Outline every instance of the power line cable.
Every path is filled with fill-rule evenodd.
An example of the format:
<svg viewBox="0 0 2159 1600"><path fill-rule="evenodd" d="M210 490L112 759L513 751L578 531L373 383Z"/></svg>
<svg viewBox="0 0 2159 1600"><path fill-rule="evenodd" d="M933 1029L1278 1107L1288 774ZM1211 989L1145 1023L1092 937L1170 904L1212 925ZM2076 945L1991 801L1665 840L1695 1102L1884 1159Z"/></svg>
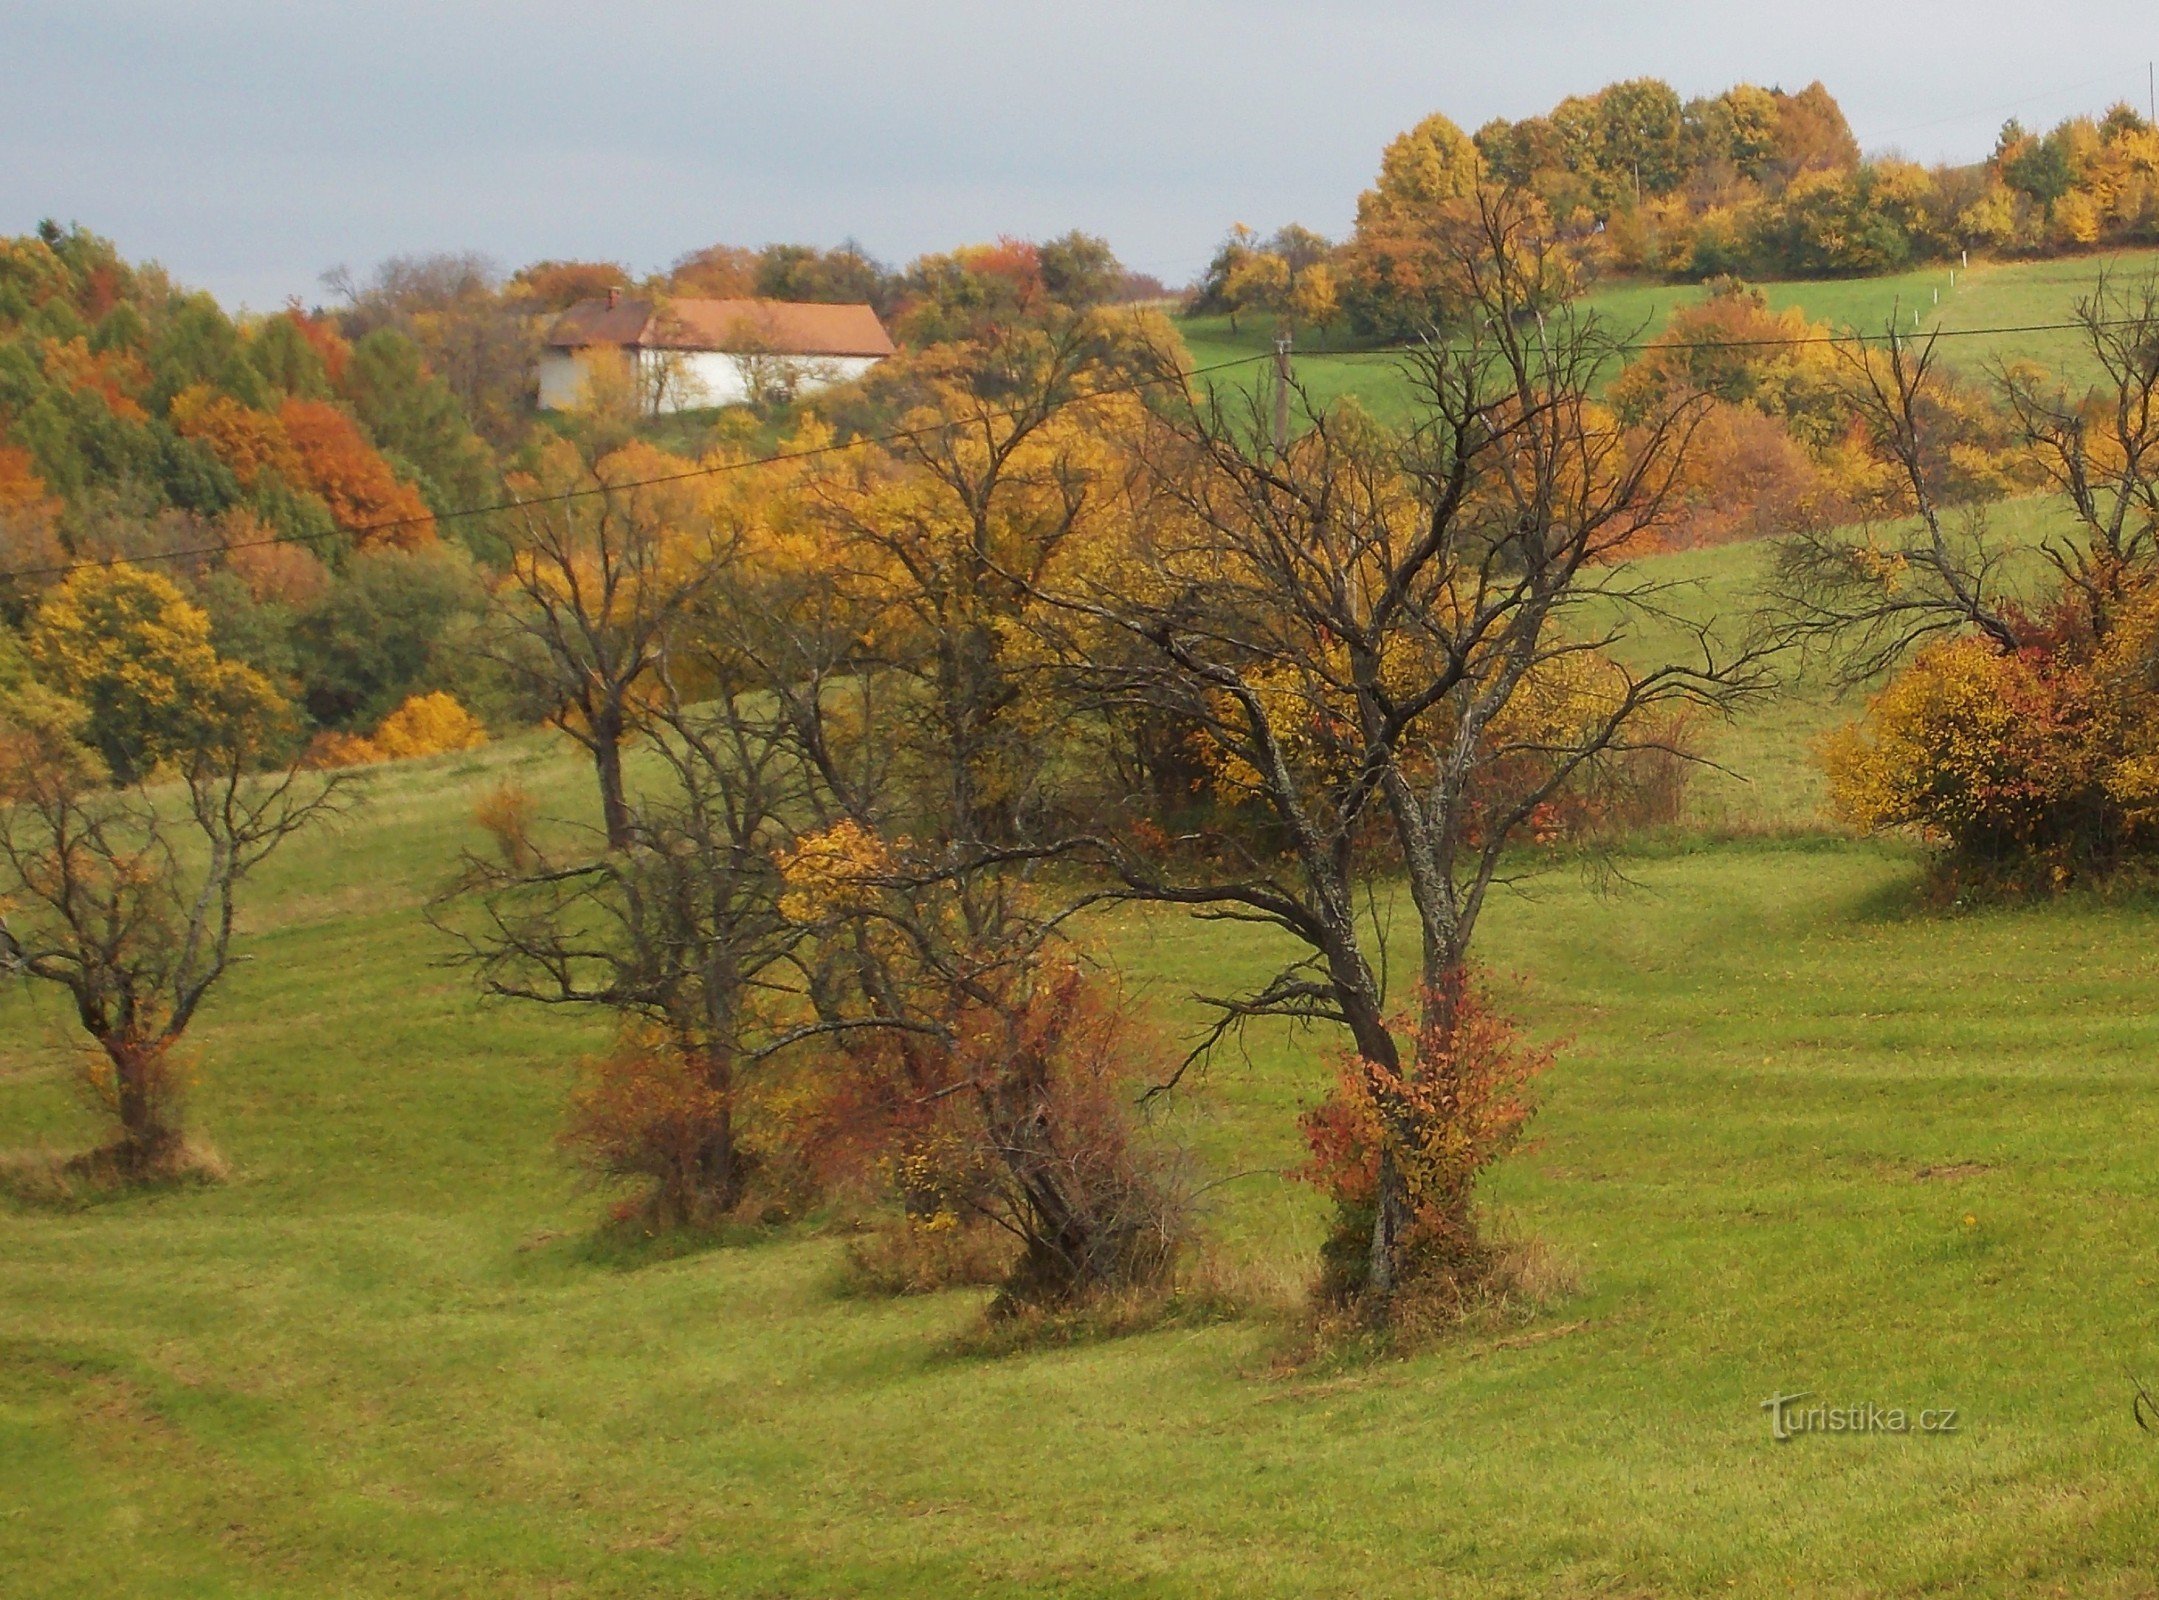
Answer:
<svg viewBox="0 0 2159 1600"><path fill-rule="evenodd" d="M1881 132L1871 136L1877 141L1892 139L1906 133L1919 131L2021 108L2112 81L2118 81L2119 72L2108 72L2054 89L2039 91L2011 100L1969 110L1944 115Z"/></svg>
<svg viewBox="0 0 2159 1600"><path fill-rule="evenodd" d="M1641 340L1610 345L1613 352L1677 351L1709 349L1736 349L1814 345L1888 343L1892 334L1852 332L1753 339L1686 341ZM2080 331L2095 327L2122 327L2142 325L2141 319L2118 319L2093 322L2078 321L1989 327L1898 330L1893 337L1907 342L1947 338ZM1353 358L1363 356L1385 356L1415 353L1429 346L1405 343L1354 350L1298 351L1299 360Z"/></svg>

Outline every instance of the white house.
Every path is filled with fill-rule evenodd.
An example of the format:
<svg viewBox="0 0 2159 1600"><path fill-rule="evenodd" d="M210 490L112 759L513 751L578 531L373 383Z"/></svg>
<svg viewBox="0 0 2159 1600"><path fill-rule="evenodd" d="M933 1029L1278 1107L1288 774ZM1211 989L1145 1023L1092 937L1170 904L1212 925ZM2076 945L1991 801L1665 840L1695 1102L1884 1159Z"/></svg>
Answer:
<svg viewBox="0 0 2159 1600"><path fill-rule="evenodd" d="M580 404L594 371L603 363L626 364L645 409L658 412L788 397L856 378L896 350L872 308L865 304L813 304L744 299L633 299L611 290L605 297L577 302L559 317L547 337L539 365L539 405L545 409L567 409Z"/></svg>

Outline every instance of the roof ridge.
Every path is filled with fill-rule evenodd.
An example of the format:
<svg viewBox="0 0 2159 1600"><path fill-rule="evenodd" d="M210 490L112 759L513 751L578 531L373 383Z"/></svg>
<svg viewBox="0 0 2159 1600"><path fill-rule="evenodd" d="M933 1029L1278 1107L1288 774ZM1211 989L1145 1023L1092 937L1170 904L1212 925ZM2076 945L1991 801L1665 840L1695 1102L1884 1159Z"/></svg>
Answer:
<svg viewBox="0 0 2159 1600"><path fill-rule="evenodd" d="M865 302L806 302L753 297L646 296L620 297L612 304L597 298L577 302L559 316L545 340L550 347L573 348L606 345L731 353L764 348L775 354L832 357L893 355L895 347L873 307Z"/></svg>

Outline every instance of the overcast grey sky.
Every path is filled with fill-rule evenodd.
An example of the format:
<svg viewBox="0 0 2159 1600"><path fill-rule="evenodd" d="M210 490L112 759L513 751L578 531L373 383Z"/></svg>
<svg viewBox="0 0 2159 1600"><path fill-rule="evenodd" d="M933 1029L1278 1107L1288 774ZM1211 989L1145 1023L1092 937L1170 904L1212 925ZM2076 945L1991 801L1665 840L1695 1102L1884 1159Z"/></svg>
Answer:
<svg viewBox="0 0 2159 1600"><path fill-rule="evenodd" d="M402 251L476 247L509 267L538 257L608 257L647 270L705 243L856 239L889 261L1002 233L1042 236L1076 226L1106 235L1129 263L1175 282L1191 276L1232 221L1268 229L1288 219L1340 234L1387 138L1434 109L1470 128L1494 115L1524 116L1619 77L1657 74L1688 95L1745 80L1796 88L1819 76L1839 97L1863 145L1929 160L1978 158L2008 114L2039 123L2146 93L2146 60L2159 52L2159 10L2145 4L1865 3L1847 0L1721 5L1229 0L929 0L569 4L553 0L1 0L0 232L23 232L45 215L85 224L236 305L318 297L321 271Z"/></svg>

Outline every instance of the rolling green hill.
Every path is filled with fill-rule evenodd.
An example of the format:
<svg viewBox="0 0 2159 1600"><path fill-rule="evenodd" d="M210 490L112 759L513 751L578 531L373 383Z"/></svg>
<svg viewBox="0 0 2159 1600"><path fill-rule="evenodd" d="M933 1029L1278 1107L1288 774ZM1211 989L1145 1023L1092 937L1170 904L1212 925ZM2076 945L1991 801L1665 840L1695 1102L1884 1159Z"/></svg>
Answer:
<svg viewBox="0 0 2159 1600"><path fill-rule="evenodd" d="M1561 867L1494 909L1488 958L1539 1035L1565 1042L1534 1138L1490 1186L1505 1227L1540 1239L1577 1286L1531 1322L1376 1366L1280 1371L1278 1313L1312 1263L1318 1202L1280 1174L1324 1074L1321 1039L1274 1030L1217 1063L1169 1124L1215 1175L1207 1226L1262 1303L1245 1318L992 1359L953 1350L981 1296L854 1300L835 1285L841 1240L802 1228L680 1254L604 1245L593 1231L603 1206L551 1146L570 1061L599 1035L561 1017L478 1007L418 914L471 837L473 802L506 774L562 807L582 806L590 779L570 751L542 736L378 772L363 812L271 864L248 931L254 956L202 1021L196 1121L233 1163L231 1183L51 1213L0 1203L0 1592L14 1596L930 1595L1644 1595L2149 1593L2159 1448L2132 1423L2125 1366L2158 1381L2159 907L2135 896L1945 916L1914 905L1915 854L1822 831L1806 741L1842 711L1804 683L1711 746L1735 774L1702 785L1697 827L1636 848L1612 878ZM0 997L0 1148L80 1146L94 1131L69 1094L71 1051L56 1008L10 987ZM1263 935L1169 916L1120 914L1096 928L1174 1025L1193 1020L1183 994L1257 971ZM1954 1433L1771 1439L1763 1399L1804 1389L1828 1403L1957 1409ZM1744 608L1760 551L1741 547L1662 559L1711 612Z"/></svg>
<svg viewBox="0 0 2159 1600"><path fill-rule="evenodd" d="M1872 278L1763 283L1760 287L1774 310L1792 307L1839 330L1879 333L1893 315L1901 326L1912 326L1952 334L1939 346L1944 360L1977 371L1997 360L2035 360L2075 380L2090 381L2092 363L2073 332L1973 335L1965 331L2063 322L2078 299L2090 293L2102 273L2133 279L2159 268L2159 250L2026 262L1980 263L1954 274L1946 266ZM1338 336L1330 349L1309 332L1299 338L1295 372L1317 403L1352 393L1384 420L1399 421L1408 414L1410 395L1398 361L1384 353L1360 352ZM1616 328L1650 339L1680 306L1703 297L1701 286L1633 283L1601 287L1586 302ZM1265 317L1247 314L1234 335L1223 315L1185 318L1178 322L1195 365L1207 366L1271 350L1273 329ZM1256 361L1210 380L1244 390L1267 380L1267 368Z"/></svg>

